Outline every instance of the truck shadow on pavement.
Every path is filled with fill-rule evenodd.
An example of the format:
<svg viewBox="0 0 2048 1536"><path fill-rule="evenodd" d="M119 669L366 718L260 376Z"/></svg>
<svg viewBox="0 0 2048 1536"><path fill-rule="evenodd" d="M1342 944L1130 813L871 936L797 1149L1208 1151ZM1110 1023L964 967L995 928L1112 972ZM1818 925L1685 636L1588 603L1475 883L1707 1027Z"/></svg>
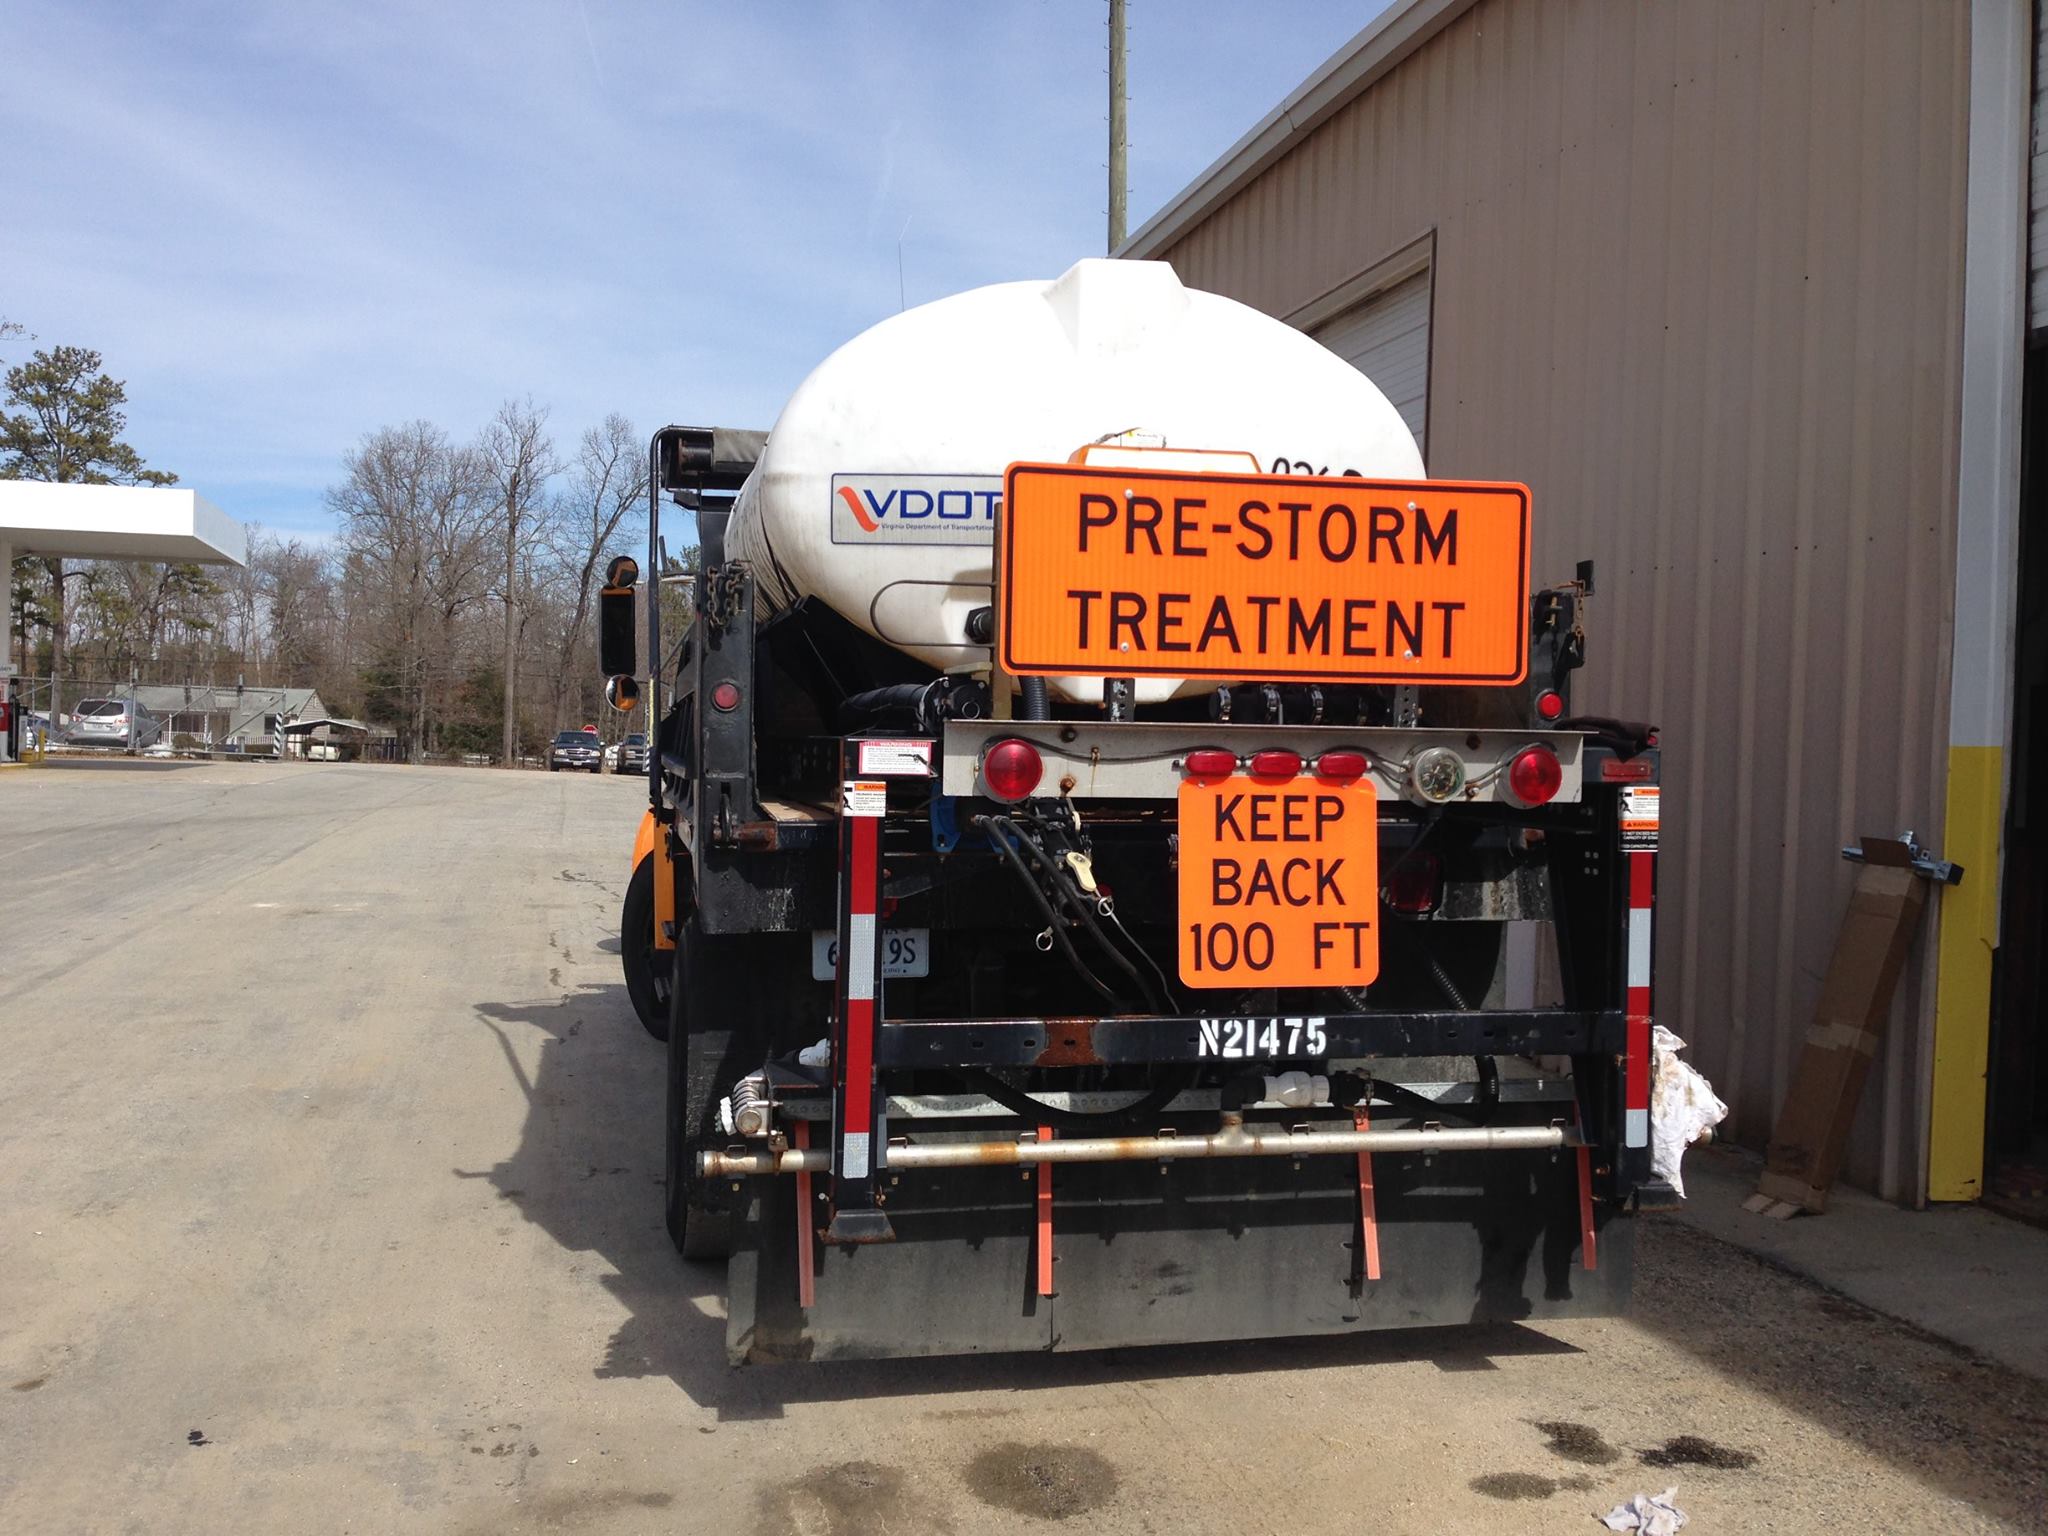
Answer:
<svg viewBox="0 0 2048 1536"><path fill-rule="evenodd" d="M725 1362L724 1266L683 1261L674 1251L663 1225L662 1154L665 1048L640 1030L621 986L585 986L556 999L476 1005L479 1022L494 1034L529 1109L515 1152L482 1174L455 1170L457 1177L482 1178L565 1249L597 1261L584 1267L629 1312L592 1368L598 1378L669 1377L690 1399L726 1420L777 1419L790 1404L992 1390L1033 1390L1085 1384L1426 1361L1447 1372L1487 1371L1502 1357L1579 1353L1576 1348L1532 1328L1510 1324L1179 1347L1148 1347L1086 1352L732 1367ZM537 1038L538 1064L527 1068Z"/></svg>
<svg viewBox="0 0 2048 1536"><path fill-rule="evenodd" d="M1737 1394L1756 1393L1951 1497L2023 1530L2048 1532L2048 1384L1871 1308L1673 1217L1647 1216L1638 1242L1632 1327L1687 1354L1725 1379ZM1638 1453L1649 1467L1721 1469L1716 1446L1686 1434ZM2048 1322L2048 1298L2039 1309Z"/></svg>

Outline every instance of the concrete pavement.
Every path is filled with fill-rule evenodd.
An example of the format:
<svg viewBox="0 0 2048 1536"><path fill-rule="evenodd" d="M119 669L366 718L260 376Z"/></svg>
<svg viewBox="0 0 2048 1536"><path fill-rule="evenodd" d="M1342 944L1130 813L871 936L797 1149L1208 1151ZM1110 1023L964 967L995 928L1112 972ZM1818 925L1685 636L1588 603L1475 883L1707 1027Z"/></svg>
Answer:
<svg viewBox="0 0 2048 1536"><path fill-rule="evenodd" d="M1157 1531L1577 1531L1629 1493L1675 1485L1697 1531L2048 1530L2048 1386L1818 1289L1683 1222L1651 1220L1640 1245L1635 1316L1595 1323L1063 1357L728 1369L723 1362L719 1271L674 1257L659 1218L661 1053L633 1022L619 982L615 927L639 788L608 778L357 765L254 763L45 769L0 775L0 1007L10 1027L0 1106L0 1530L46 1532L680 1532Z"/></svg>

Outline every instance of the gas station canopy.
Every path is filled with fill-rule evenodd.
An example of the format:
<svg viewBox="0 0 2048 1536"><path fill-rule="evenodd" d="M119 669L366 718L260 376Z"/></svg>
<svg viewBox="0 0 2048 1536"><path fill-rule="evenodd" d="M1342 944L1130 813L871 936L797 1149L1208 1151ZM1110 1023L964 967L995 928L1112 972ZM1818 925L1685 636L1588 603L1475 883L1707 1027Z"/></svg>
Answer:
<svg viewBox="0 0 2048 1536"><path fill-rule="evenodd" d="M0 550L18 556L122 559L243 566L246 560L245 528L193 491L184 489L0 480Z"/></svg>

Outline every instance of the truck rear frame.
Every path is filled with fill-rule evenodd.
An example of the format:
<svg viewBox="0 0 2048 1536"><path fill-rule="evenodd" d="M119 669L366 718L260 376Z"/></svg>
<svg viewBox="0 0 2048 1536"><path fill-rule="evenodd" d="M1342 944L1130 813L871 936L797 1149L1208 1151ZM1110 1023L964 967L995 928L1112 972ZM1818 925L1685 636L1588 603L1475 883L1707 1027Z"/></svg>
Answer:
<svg viewBox="0 0 2048 1536"><path fill-rule="evenodd" d="M659 603L650 603L651 806L672 884L661 942L674 949L667 1163L671 1231L686 1251L708 1231L729 1242L728 1347L735 1361L1065 1349L1613 1313L1627 1303L1634 1204L1649 1181L1650 935L1655 901L1655 750L1609 721L1463 729L1419 725L1412 700L1302 702L1256 686L1232 720L1002 720L954 680L906 675L828 609L756 623L754 573L721 557L717 501L744 477L708 430L671 428L655 438L649 568L660 572L659 497L696 504L704 550L691 581L694 615L664 704ZM1173 790L1188 749L1364 754L1390 781L1430 749L1484 764L1531 740L1547 744L1568 770L1556 799L1533 809L1477 790L1446 806L1398 796L1380 802L1380 842L1394 862L1443 846L1434 907L1383 924L1399 962L1380 997L1201 994L1215 1009L1102 1007L1034 978L1069 942L1026 901L1033 870L1077 857L1102 879L1102 914L1142 951L1172 922ZM1504 921L1535 916L1556 935L1555 1006L1507 1006L1496 949ZM992 799L978 767L994 741L1028 740L1049 766L1043 805ZM1533 677L1566 690L1580 640L1570 594L1538 597ZM920 923L937 977L890 979L883 948L899 920ZM813 929L836 935L829 982L812 979ZM835 675L840 719L819 708L816 669ZM1058 1006L1002 1007L1018 992Z"/></svg>

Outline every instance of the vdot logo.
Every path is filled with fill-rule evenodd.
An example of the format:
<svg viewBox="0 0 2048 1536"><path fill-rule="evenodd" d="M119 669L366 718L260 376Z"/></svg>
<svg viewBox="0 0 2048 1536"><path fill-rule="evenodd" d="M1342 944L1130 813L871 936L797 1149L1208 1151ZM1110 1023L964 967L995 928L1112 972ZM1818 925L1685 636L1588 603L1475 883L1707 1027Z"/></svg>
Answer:
<svg viewBox="0 0 2048 1536"><path fill-rule="evenodd" d="M946 545L985 545L992 542L995 511L1004 485L1001 475L942 474L930 475L839 474L832 477L831 539L834 544L896 543Z"/></svg>

